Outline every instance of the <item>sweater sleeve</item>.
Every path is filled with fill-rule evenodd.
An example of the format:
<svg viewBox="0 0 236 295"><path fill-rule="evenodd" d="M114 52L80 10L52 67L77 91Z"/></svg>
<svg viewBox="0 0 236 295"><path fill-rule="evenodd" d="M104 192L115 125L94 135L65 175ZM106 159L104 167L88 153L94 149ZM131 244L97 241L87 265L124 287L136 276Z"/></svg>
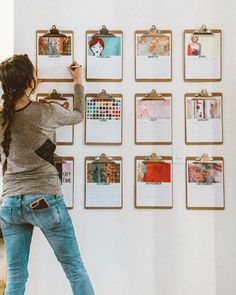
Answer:
<svg viewBox="0 0 236 295"><path fill-rule="evenodd" d="M84 117L85 102L84 95L84 86L81 84L75 84L74 87L74 91L75 95L74 100L74 106L73 110L70 110L66 109L62 106L56 103L51 103L47 105L45 105L46 109L44 108L43 116L47 116L47 118L44 118L48 125L53 128L57 128L66 125L72 125L77 124L83 121Z"/></svg>

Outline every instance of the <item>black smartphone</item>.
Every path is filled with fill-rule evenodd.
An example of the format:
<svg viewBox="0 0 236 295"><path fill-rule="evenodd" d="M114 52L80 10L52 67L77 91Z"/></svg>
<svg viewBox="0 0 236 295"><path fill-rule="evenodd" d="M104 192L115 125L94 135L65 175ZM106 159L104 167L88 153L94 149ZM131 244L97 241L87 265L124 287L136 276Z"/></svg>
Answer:
<svg viewBox="0 0 236 295"><path fill-rule="evenodd" d="M29 205L32 210L37 210L41 209L48 208L50 207L48 203L44 198L39 198L41 199L38 199L34 201Z"/></svg>

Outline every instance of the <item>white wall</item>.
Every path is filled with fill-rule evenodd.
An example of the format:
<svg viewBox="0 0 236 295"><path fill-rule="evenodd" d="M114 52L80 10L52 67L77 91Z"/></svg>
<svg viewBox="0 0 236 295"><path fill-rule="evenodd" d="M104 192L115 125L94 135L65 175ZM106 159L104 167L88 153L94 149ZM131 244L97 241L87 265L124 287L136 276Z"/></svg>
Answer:
<svg viewBox="0 0 236 295"><path fill-rule="evenodd" d="M14 1L12 0L4 1L6 0L0 0L0 9L1 13L0 20L0 34L1 38L0 47L0 62L1 62L6 58L12 55L14 51L14 28L13 21L14 17L13 12ZM0 103L1 101L2 89L0 86ZM0 183L0 190L1 188L2 187Z"/></svg>
<svg viewBox="0 0 236 295"><path fill-rule="evenodd" d="M13 38L14 31L13 33L14 28L13 23L13 8L14 4L13 0L3 1L5 0L0 0L0 9L1 13L0 28L0 34L1 38L0 47L0 62L9 56L13 54L13 42L14 36Z"/></svg>
<svg viewBox="0 0 236 295"><path fill-rule="evenodd" d="M76 231L82 256L97 295L236 295L235 269L236 263L236 186L235 152L236 139L234 134L236 125L235 114L235 7L234 0L217 1L209 0L202 2L193 0L165 1L156 0L136 1L101 0L97 2L69 0L16 0L15 5L15 53L27 52L35 62L35 29L49 29L53 24L62 29L72 29L75 33L75 55L79 62L85 64L85 31L89 29L98 29L104 24L110 29L120 29L124 31L124 81L120 83L85 83L86 92L98 92L104 88L109 92L119 92L124 94L124 144L120 147L106 147L87 146L83 144L84 124L75 127L76 138L74 147L58 148L61 155L75 156L75 207L71 213ZM174 208L170 210L144 209L134 209L134 155L147 155L154 151L161 155L174 154L177 147L183 148L184 156L193 155L200 155L204 152L214 155L221 155L225 156L226 196L226 209L222 211L189 211L185 209L185 178L184 159L174 165ZM184 93L199 91L206 87L209 91L224 92L224 135L225 141L224 146L184 147ZM125 163L124 176L124 208L120 210L84 210L84 157L88 155L97 155L104 151L110 155L122 155ZM223 30L223 81L218 83L183 83L183 30L189 28L197 28L205 24L210 28L219 28ZM138 92L148 92L155 87L160 92L172 92L174 113L174 147L134 146L134 94ZM134 30L150 28L155 23L160 29L173 29L173 81L169 83L135 83L134 78ZM63 295L71 294L70 288L61 268L40 231L36 229L33 240L30 260L30 274L26 295ZM51 91L54 87L63 92L72 91L72 84L68 83L57 84L45 83L39 86L39 92Z"/></svg>

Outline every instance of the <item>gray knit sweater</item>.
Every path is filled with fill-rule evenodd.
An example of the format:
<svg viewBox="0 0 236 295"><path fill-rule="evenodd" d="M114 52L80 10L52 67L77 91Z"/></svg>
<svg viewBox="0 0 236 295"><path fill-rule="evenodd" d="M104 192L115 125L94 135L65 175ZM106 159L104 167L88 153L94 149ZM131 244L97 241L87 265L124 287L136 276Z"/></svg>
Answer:
<svg viewBox="0 0 236 295"><path fill-rule="evenodd" d="M7 169L3 177L3 188L2 197L6 197L27 194L45 194L62 195L61 184L58 172L53 161L53 156L56 145L56 128L66 125L78 124L84 119L84 88L82 84L75 84L74 89L75 93L74 110L70 111L56 103L44 104L31 101L23 108L15 112L14 120L11 127L11 138L10 149ZM3 139L2 128L2 114L0 111L0 143ZM5 157L1 145L0 147L1 163L4 163Z"/></svg>

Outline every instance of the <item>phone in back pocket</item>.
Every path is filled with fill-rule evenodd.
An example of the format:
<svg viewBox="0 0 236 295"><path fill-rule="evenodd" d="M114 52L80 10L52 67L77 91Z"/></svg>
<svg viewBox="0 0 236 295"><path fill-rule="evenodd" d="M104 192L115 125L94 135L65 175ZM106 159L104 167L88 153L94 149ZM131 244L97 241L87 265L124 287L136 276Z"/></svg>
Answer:
<svg viewBox="0 0 236 295"><path fill-rule="evenodd" d="M29 205L32 210L36 210L43 209L51 207L50 206L46 200L47 199L41 198L39 199L38 199L34 201Z"/></svg>

